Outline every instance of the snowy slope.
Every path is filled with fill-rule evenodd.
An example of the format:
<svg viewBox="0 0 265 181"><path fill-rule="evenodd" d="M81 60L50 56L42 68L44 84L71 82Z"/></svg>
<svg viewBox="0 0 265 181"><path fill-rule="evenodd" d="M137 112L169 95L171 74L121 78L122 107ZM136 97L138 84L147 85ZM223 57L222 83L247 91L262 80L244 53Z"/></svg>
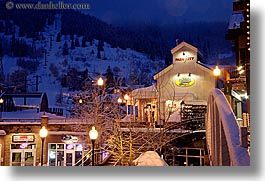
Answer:
<svg viewBox="0 0 265 181"><path fill-rule="evenodd" d="M28 76L28 91L32 92L36 91L36 76L39 76L39 84L38 88L39 92L46 92L48 96L49 106L56 106L56 95L63 91L63 94L69 94L68 90L62 88L59 81L53 75L49 68L52 63L55 65L58 70L60 75L66 73L69 67L78 69L79 71L83 71L87 68L89 72L97 72L100 74L104 74L109 66L113 69L115 67L121 70L117 75L121 77L125 77L127 81L131 71L140 75L142 75L143 69L148 70L145 77L151 80L153 75L159 70L163 68L164 64L163 65L164 60L160 60L155 62L152 62L147 55L135 51L130 49L123 50L119 48L113 48L108 44L104 43L104 53L102 50L101 55L102 59L97 59L97 47L98 41L94 40L92 45L87 41L87 47L75 47L75 49L70 49L71 44L70 35L64 36L62 34L60 42L56 42L56 36L61 30L61 19L60 15L57 15L53 25L46 26L45 31L40 33L44 38L44 40L36 40L35 42L36 49L40 50L45 49L46 51L46 67L45 64L45 55L38 57L39 65L38 70ZM3 58L3 62L4 74L7 75L17 70L21 69L16 64L17 58L12 57L5 55ZM62 55L64 42L67 42L69 49L68 48L69 55L66 56ZM24 38L28 45L32 45L33 40ZM2 35L3 39L11 40L11 35L7 36ZM63 62L67 59L67 66L63 66ZM81 46L82 37L78 37ZM103 60L103 56L107 58L107 60ZM94 54L91 53L93 49Z"/></svg>

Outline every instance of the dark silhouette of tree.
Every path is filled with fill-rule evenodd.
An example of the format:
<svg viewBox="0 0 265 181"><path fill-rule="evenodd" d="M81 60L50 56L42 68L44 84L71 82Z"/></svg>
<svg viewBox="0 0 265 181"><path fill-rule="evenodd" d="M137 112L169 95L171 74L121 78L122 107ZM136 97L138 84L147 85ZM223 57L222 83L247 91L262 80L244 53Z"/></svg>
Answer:
<svg viewBox="0 0 265 181"><path fill-rule="evenodd" d="M75 45L74 40L71 40L71 49L75 49Z"/></svg>
<svg viewBox="0 0 265 181"><path fill-rule="evenodd" d="M108 66L105 74L104 75L106 78L106 88L114 87L115 86L114 81L113 73L111 68L112 67Z"/></svg>
<svg viewBox="0 0 265 181"><path fill-rule="evenodd" d="M68 45L66 41L65 42L63 46L63 53L61 54L65 55L69 55L68 49Z"/></svg>
<svg viewBox="0 0 265 181"><path fill-rule="evenodd" d="M80 47L79 39L76 37L75 42L75 47Z"/></svg>
<svg viewBox="0 0 265 181"><path fill-rule="evenodd" d="M60 42L61 40L61 33L58 33L56 37L56 42Z"/></svg>
<svg viewBox="0 0 265 181"><path fill-rule="evenodd" d="M82 45L80 46L85 47L86 47L86 37L83 37L82 40Z"/></svg>

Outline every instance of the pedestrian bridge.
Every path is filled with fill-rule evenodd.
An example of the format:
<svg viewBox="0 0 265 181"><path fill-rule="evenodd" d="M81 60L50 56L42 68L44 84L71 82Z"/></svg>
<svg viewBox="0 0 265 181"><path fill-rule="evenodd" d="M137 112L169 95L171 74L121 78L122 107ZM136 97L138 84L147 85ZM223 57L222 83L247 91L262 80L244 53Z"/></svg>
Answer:
<svg viewBox="0 0 265 181"><path fill-rule="evenodd" d="M248 151L246 142L247 136L243 130L238 125L233 111L225 96L221 90L217 89L213 89L209 95L208 99L207 112L205 123L206 131L206 144L209 157L210 165L213 166L250 166L250 156Z"/></svg>

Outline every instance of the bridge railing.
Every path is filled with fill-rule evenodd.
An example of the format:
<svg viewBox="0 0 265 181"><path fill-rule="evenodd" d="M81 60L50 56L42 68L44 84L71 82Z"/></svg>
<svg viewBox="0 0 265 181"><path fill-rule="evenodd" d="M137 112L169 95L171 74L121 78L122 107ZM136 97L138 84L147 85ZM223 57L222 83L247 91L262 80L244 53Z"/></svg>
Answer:
<svg viewBox="0 0 265 181"><path fill-rule="evenodd" d="M206 132L206 141L207 149L211 166L250 166L250 157L249 153L246 148L241 146L240 141L241 137L240 136L240 130L238 125L233 111L225 96L221 90L217 89L213 89L210 93L208 98L206 118L205 122Z"/></svg>

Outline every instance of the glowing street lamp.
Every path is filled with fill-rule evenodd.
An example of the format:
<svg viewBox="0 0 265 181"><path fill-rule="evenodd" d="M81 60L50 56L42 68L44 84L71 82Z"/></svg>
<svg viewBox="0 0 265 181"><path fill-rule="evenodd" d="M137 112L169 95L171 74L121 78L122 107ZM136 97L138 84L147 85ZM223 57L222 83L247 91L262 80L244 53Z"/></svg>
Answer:
<svg viewBox="0 0 265 181"><path fill-rule="evenodd" d="M103 86L104 82L104 80L100 77L97 81L97 85L99 86Z"/></svg>
<svg viewBox="0 0 265 181"><path fill-rule="evenodd" d="M216 77L215 84L216 84L215 87L218 88L218 84L219 76L221 75L221 71L217 65L213 71L213 75Z"/></svg>
<svg viewBox="0 0 265 181"><path fill-rule="evenodd" d="M95 130L95 126L93 126L91 130L89 132L89 136L92 143L92 166L96 165L95 164L94 162L96 162L94 160L95 156L94 152L95 148L94 150L95 140L97 139L98 135L98 133L96 129Z"/></svg>
<svg viewBox="0 0 265 181"><path fill-rule="evenodd" d="M117 98L119 99L117 100L120 105L122 103L122 99L121 98Z"/></svg>
<svg viewBox="0 0 265 181"><path fill-rule="evenodd" d="M44 143L46 136L47 138L48 132L48 131L45 127L44 125L41 130L39 132L40 138L41 136L42 145L41 160L41 166L43 166L43 162L44 150Z"/></svg>
<svg viewBox="0 0 265 181"><path fill-rule="evenodd" d="M1 108L0 113L0 118L2 118L3 107L4 99L2 98L0 98L0 107L1 105L0 110Z"/></svg>

